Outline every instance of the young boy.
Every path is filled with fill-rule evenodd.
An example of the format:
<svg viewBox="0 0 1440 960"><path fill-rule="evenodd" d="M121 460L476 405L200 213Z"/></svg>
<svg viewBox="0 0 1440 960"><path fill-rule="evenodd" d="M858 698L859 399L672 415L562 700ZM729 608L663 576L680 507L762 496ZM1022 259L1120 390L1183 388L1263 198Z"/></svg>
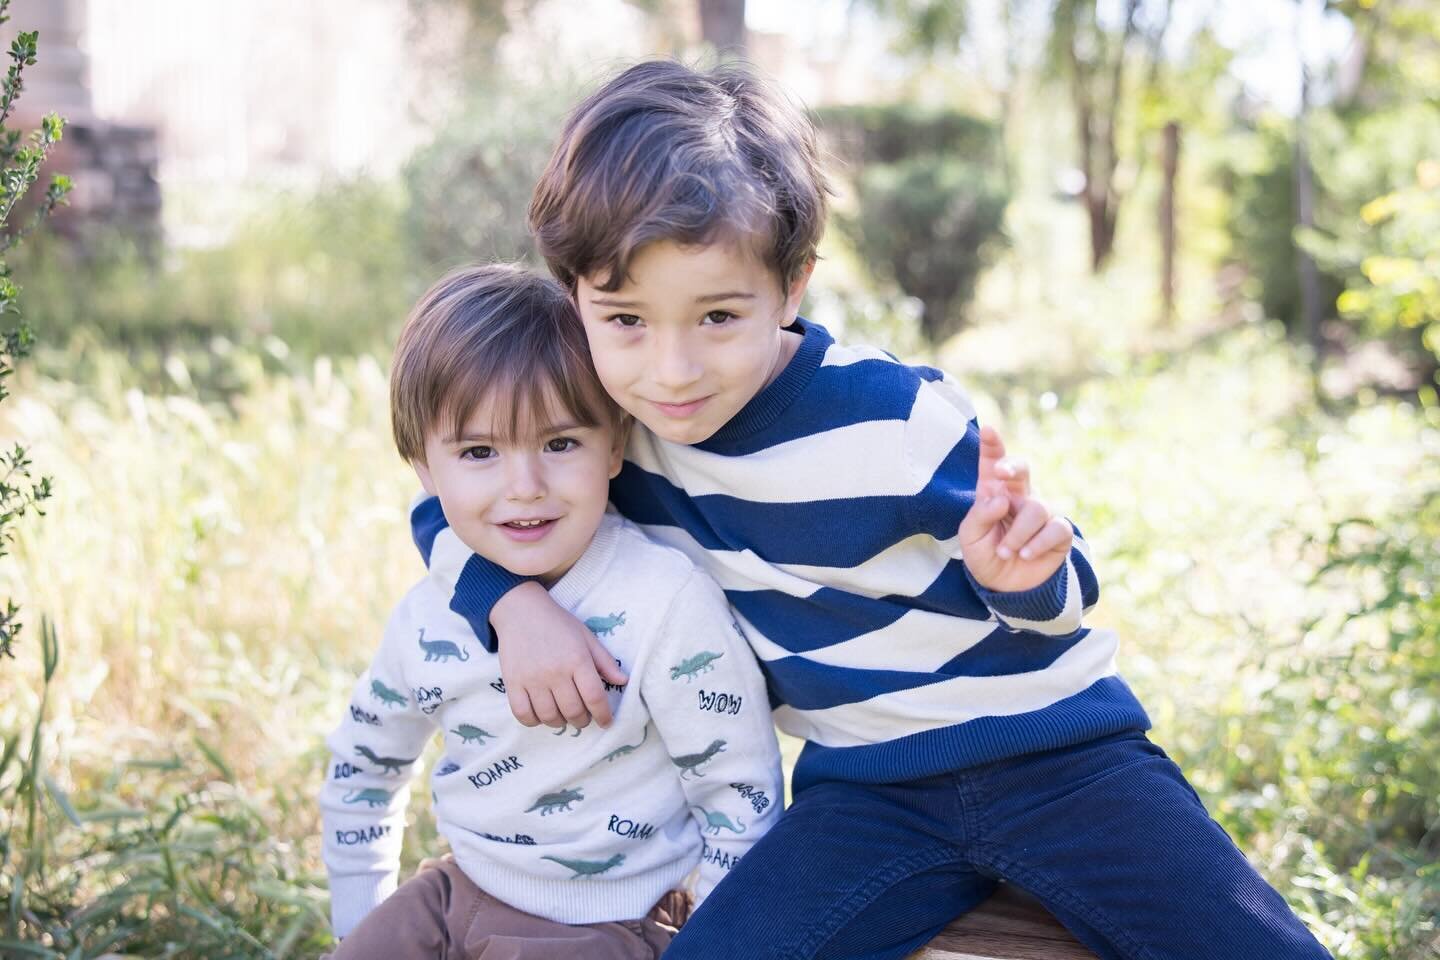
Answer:
<svg viewBox="0 0 1440 960"><path fill-rule="evenodd" d="M658 958L682 918L652 910L699 865L698 900L767 831L782 805L780 763L763 680L718 586L679 551L657 544L607 508L608 481L620 470L624 419L597 382L573 305L559 284L515 268L494 266L457 270L422 297L402 332L391 371L392 418L397 445L432 498L416 508L417 543L436 572L470 553L544 585L554 603L585 623L624 686L596 684L614 711L614 725L558 732L521 726L512 717L497 661L450 606L451 589L432 575L415 585L396 607L372 665L357 683L342 722L328 740L334 759L321 793L334 932L344 939L335 957ZM445 751L431 778L435 816L454 856L395 889L410 771L435 731L442 731ZM446 539L434 536L448 518Z"/></svg>
<svg viewBox="0 0 1440 960"><path fill-rule="evenodd" d="M1028 473L990 428L981 431L967 395L939 370L904 365L879 350L838 345L821 326L796 317L826 217L826 190L810 122L772 90L736 67L701 74L675 63L647 62L625 72L576 107L531 202L531 220L541 252L577 303L600 381L638 424L610 496L619 511L711 572L726 591L767 676L779 727L808 741L794 771L792 808L731 873L670 947L669 958L903 958L1006 880L1031 892L1103 958L1320 958L1328 955L1210 818L1177 767L1144 734L1149 718L1114 668L1115 635L1081 624L1099 594L1086 547L1072 526L1030 494ZM525 722L584 720L591 661L576 628L537 587L479 564L451 565L454 607L482 629L493 622L517 715Z"/></svg>

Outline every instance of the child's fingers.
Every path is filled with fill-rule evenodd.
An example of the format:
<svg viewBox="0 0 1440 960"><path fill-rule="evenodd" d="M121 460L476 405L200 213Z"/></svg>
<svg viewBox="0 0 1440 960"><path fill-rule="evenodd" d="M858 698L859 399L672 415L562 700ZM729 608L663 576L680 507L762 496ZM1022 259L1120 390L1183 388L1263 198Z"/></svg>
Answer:
<svg viewBox="0 0 1440 960"><path fill-rule="evenodd" d="M601 677L592 670L583 670L576 673L575 684L577 694L583 702L589 714L600 727L608 727L612 718L611 708Z"/></svg>
<svg viewBox="0 0 1440 960"><path fill-rule="evenodd" d="M1000 521L1009 514L1010 506L1009 497L1000 493L983 493L978 494L976 500L960 524L959 533L962 547L970 547L985 540Z"/></svg>
<svg viewBox="0 0 1440 960"><path fill-rule="evenodd" d="M1068 554L1073 543L1074 533L1070 523L1061 517L1051 517L1041 530L1020 549L1020 557L1027 560L1054 552Z"/></svg>
<svg viewBox="0 0 1440 960"><path fill-rule="evenodd" d="M1044 528L1050 519L1050 512L1044 504L1036 500L1028 500L1011 520L1005 535L996 548L996 555L1003 559L1009 559L1020 552L1032 538Z"/></svg>
<svg viewBox="0 0 1440 960"><path fill-rule="evenodd" d="M563 728L566 722L554 699L552 693L547 689L529 690L529 697L535 713L541 723L550 727Z"/></svg>
<svg viewBox="0 0 1440 960"><path fill-rule="evenodd" d="M1031 491L1030 482L1030 468L1028 462L1022 458L1013 456L1006 456L997 462L995 469L996 479L1004 483L1007 491L1013 496L1024 498L1029 496Z"/></svg>
<svg viewBox="0 0 1440 960"><path fill-rule="evenodd" d="M592 633L588 641L591 655L595 668L603 679L616 686L625 686L628 682L628 675L622 670L609 650Z"/></svg>
<svg viewBox="0 0 1440 960"><path fill-rule="evenodd" d="M525 690L515 686L509 686L506 690L506 694L512 713L521 724L530 728L539 725L540 721L534 710L529 696Z"/></svg>
<svg viewBox="0 0 1440 960"><path fill-rule="evenodd" d="M993 427L985 426L980 428L980 440L979 463L977 485L978 489L984 489L986 483L997 478L995 471L996 465L1005 457L1005 446L998 432Z"/></svg>
<svg viewBox="0 0 1440 960"><path fill-rule="evenodd" d="M552 695L561 714L567 724L572 725L578 729L582 729L590 723L591 715L574 683L560 685L552 691Z"/></svg>

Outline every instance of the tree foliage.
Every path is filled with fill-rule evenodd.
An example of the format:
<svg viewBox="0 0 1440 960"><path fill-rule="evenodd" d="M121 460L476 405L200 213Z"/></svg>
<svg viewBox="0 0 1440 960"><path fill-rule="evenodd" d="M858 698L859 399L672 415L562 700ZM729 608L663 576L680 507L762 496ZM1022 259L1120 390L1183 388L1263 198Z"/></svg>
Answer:
<svg viewBox="0 0 1440 960"><path fill-rule="evenodd" d="M938 344L957 332L963 324L964 308L973 295L979 275L999 247L1009 194L1003 184L1001 136L997 125L958 112L927 110L908 105L831 108L821 112L821 121L837 153L851 161L856 209L837 215L838 225L853 243L870 271L922 302L921 329L929 343Z"/></svg>

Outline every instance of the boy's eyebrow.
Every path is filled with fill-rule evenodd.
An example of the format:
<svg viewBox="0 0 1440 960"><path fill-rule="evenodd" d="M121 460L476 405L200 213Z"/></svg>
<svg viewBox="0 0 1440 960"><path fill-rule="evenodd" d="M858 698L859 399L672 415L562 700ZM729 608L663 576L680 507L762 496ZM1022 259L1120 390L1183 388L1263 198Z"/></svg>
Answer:
<svg viewBox="0 0 1440 960"><path fill-rule="evenodd" d="M694 303L701 304L739 299L744 300L752 300L756 298L756 294L742 291L728 291L701 295L694 298ZM590 301L593 305L620 308L632 308L641 307L645 305L642 301L626 300L604 297L591 297Z"/></svg>
<svg viewBox="0 0 1440 960"><path fill-rule="evenodd" d="M546 436L561 433L577 431L586 428L581 424L567 421L562 423L547 425L544 429L537 432L536 436ZM480 442L487 443L492 442L496 439L488 434L480 433L467 433L452 438L447 442L454 443L473 443Z"/></svg>

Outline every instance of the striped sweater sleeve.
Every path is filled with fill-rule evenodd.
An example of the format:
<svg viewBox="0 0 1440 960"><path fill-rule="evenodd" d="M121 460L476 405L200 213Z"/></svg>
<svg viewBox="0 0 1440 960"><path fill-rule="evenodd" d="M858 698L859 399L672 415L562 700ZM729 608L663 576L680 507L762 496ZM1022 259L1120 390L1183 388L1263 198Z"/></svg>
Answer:
<svg viewBox="0 0 1440 960"><path fill-rule="evenodd" d="M920 383L907 426L906 453L911 471L929 479L910 504L915 527L944 544L954 558L963 561L956 534L960 521L975 502L979 462L979 425L973 402L948 374L922 370L933 375ZM1010 629L1064 637L1082 629L1082 618L1098 603L1099 583L1090 561L1090 548L1072 522L1075 539L1067 559L1046 582L1024 591L992 591L978 582L966 567L965 575L976 594L1001 624Z"/></svg>
<svg viewBox="0 0 1440 960"><path fill-rule="evenodd" d="M696 891L698 905L780 816L784 796L780 755L764 680L756 660L718 585L697 568L673 597L655 649L641 679L642 693L704 841Z"/></svg>
<svg viewBox="0 0 1440 960"><path fill-rule="evenodd" d="M416 645L404 602L388 623L379 652L356 683L341 722L326 740L331 754L320 796L323 829L322 850L330 880L332 925L336 936L343 937L396 888L404 820L411 776L435 725L419 710L405 677L405 658Z"/></svg>

